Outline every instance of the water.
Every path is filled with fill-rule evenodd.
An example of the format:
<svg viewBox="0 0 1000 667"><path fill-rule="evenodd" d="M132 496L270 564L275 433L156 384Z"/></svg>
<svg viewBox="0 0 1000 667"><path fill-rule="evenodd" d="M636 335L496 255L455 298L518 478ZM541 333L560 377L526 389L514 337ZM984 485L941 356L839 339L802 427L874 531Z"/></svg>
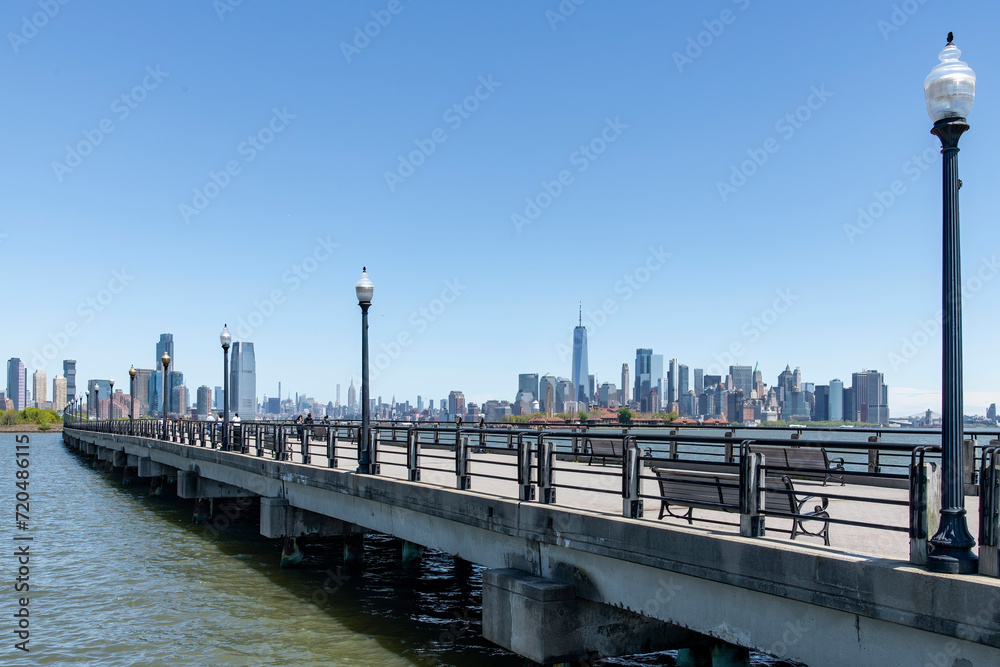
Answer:
<svg viewBox="0 0 1000 667"><path fill-rule="evenodd" d="M388 537L368 537L364 569L342 569L341 543L334 539L310 546L302 568L280 569L280 542L259 536L254 510L216 535L191 523L192 502L147 497L147 480L124 486L120 475L93 468L62 446L61 434L30 434L29 531L14 529L15 435L0 433L0 482L2 506L0 575L6 582L16 577L13 536L31 536L30 592L17 594L7 585L0 600L0 663L7 665L93 664L110 667L136 665L432 665L477 666L522 665L524 660L483 640L480 635L481 569L428 549L420 564L402 565L399 561L400 542ZM29 595L30 653L14 650L14 615L18 596ZM607 660L606 665L674 665L673 652ZM758 655L756 665L783 665Z"/></svg>

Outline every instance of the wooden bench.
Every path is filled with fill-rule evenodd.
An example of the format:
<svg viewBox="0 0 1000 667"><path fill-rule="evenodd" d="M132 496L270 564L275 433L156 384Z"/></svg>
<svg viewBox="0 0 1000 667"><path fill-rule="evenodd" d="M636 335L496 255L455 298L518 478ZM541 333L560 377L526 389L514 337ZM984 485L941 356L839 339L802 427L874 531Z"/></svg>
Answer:
<svg viewBox="0 0 1000 667"><path fill-rule="evenodd" d="M592 465L594 459L600 457L602 466L606 463L606 458L616 458L620 459L622 456L622 447L623 441L609 438L587 438L591 455L587 465Z"/></svg>
<svg viewBox="0 0 1000 667"><path fill-rule="evenodd" d="M840 481L841 485L845 485L845 477L844 458L838 457L831 459L825 449L821 447L791 447L751 445L749 449L750 453L762 453L765 458L765 466L771 470L785 468L791 476L822 480L824 487L829 480Z"/></svg>
<svg viewBox="0 0 1000 667"><path fill-rule="evenodd" d="M693 524L693 509L700 508L738 514L740 507L739 476L733 473L714 473L652 467L659 485L661 505L658 519L662 519L665 514L678 518L686 519L689 524ZM827 510L829 499L819 495L819 504L809 511L803 511L806 504L817 496L801 496L796 493L791 478L785 475L779 478L770 476L765 480L764 511L774 511L795 516L783 517L792 519L791 540L795 539L799 534L822 537L825 545L829 547L829 514ZM804 525L804 521L821 521L823 526L818 530L810 530ZM671 509L671 505L688 508L684 514L675 514Z"/></svg>

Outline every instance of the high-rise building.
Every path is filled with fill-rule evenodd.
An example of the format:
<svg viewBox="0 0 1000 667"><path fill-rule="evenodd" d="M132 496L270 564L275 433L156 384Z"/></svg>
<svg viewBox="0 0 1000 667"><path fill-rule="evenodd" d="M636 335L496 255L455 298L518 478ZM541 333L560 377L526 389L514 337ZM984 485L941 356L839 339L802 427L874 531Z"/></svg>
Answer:
<svg viewBox="0 0 1000 667"><path fill-rule="evenodd" d="M53 388L52 392L53 398L53 404L52 408L58 412L63 411L68 403L67 398L67 383L66 378L62 375L56 375L53 379Z"/></svg>
<svg viewBox="0 0 1000 667"><path fill-rule="evenodd" d="M666 391L668 383L660 381L668 379L667 375L664 371L663 355L657 354L653 354L650 359L650 377L651 389L658 389L660 405L668 398ZM655 411L659 406L650 405L650 410Z"/></svg>
<svg viewBox="0 0 1000 667"><path fill-rule="evenodd" d="M746 365L730 365L729 372L733 379L734 387L743 391L745 397L750 397L753 389L753 367Z"/></svg>
<svg viewBox="0 0 1000 667"><path fill-rule="evenodd" d="M208 385L203 385L198 388L197 393L196 412L199 417L203 418L209 414L211 410L212 394L212 390Z"/></svg>
<svg viewBox="0 0 1000 667"><path fill-rule="evenodd" d="M819 385L814 388L814 405L811 418L815 421L825 421L830 420L830 385Z"/></svg>
<svg viewBox="0 0 1000 667"><path fill-rule="evenodd" d="M704 383L704 371L700 368L694 368L694 383L693 390L696 396L700 396L704 391L705 388Z"/></svg>
<svg viewBox="0 0 1000 667"><path fill-rule="evenodd" d="M213 408L221 410L224 409L224 392L223 387L215 386L214 389Z"/></svg>
<svg viewBox="0 0 1000 667"><path fill-rule="evenodd" d="M556 401L556 395L557 381L556 377L549 374L548 373L540 378L538 391L540 395L536 397L539 401L540 411L547 414L553 414L560 411L556 409L555 403Z"/></svg>
<svg viewBox="0 0 1000 667"><path fill-rule="evenodd" d="M232 356L230 370L230 407L233 412L242 414L241 419L253 419L256 413L256 383L255 356L252 342L234 342L232 348Z"/></svg>
<svg viewBox="0 0 1000 667"><path fill-rule="evenodd" d="M163 411L163 371L153 371L148 374L147 392L148 402L148 411L149 416L162 415ZM137 383L139 379L139 374L137 374Z"/></svg>
<svg viewBox="0 0 1000 667"><path fill-rule="evenodd" d="M887 402L887 387L884 383L884 375L876 370L870 370L852 374L852 388L860 421L872 424L881 424L888 423L889 416Z"/></svg>
<svg viewBox="0 0 1000 667"><path fill-rule="evenodd" d="M154 372L152 369L136 369L136 374L134 382L134 413L136 418L146 415L151 415L155 412L151 410L150 401L150 378ZM160 406L156 406L156 410Z"/></svg>
<svg viewBox="0 0 1000 667"><path fill-rule="evenodd" d="M668 362L666 394L660 394L666 407L679 400L679 363L677 359L673 358ZM655 371L655 356L659 356L654 354L654 373Z"/></svg>
<svg viewBox="0 0 1000 667"><path fill-rule="evenodd" d="M828 420L837 421L844 419L844 398L843 394L844 390L843 382L838 379L832 379L829 385L829 411Z"/></svg>
<svg viewBox="0 0 1000 667"><path fill-rule="evenodd" d="M466 411L464 394L460 391L451 391L448 400L448 413L453 417L456 415L464 415Z"/></svg>
<svg viewBox="0 0 1000 667"><path fill-rule="evenodd" d="M44 370L38 369L32 374L33 384L32 394L35 407L42 407L43 403L47 402L47 375Z"/></svg>
<svg viewBox="0 0 1000 667"><path fill-rule="evenodd" d="M630 376L628 363L623 363L621 374L621 405L628 406L630 399Z"/></svg>
<svg viewBox="0 0 1000 667"><path fill-rule="evenodd" d="M341 387L339 383L336 386L336 401L334 405L335 408L340 406L341 395L340 390L341 392ZM422 402L418 395L418 404Z"/></svg>
<svg viewBox="0 0 1000 667"><path fill-rule="evenodd" d="M172 395L171 406L177 406L176 414L183 415L186 413L188 403L187 390L185 386L182 384L172 388Z"/></svg>
<svg viewBox="0 0 1000 667"><path fill-rule="evenodd" d="M582 324L582 303L580 309L580 317L578 326L574 328L573 337L573 361L571 378L574 388L574 400L581 402L586 405L590 403L591 396L589 392L589 374L588 359L587 330Z"/></svg>
<svg viewBox="0 0 1000 667"><path fill-rule="evenodd" d="M689 388L689 367L684 364L679 364L677 376L677 386L678 400L688 394Z"/></svg>
<svg viewBox="0 0 1000 667"><path fill-rule="evenodd" d="M14 405L14 410L19 411L27 407L27 371L24 365L19 358L10 358L7 363L7 387L6 398L11 399Z"/></svg>
<svg viewBox="0 0 1000 667"><path fill-rule="evenodd" d="M524 373L518 375L518 392L530 393L534 400L541 400L539 393L539 375L536 373Z"/></svg>
<svg viewBox="0 0 1000 667"><path fill-rule="evenodd" d="M67 402L70 402L76 399L77 395L76 382L76 360L63 360L63 374L66 380Z"/></svg>
<svg viewBox="0 0 1000 667"><path fill-rule="evenodd" d="M170 368L176 368L176 359L174 353L174 348L173 335L168 333L160 334L160 338L156 345L156 357L154 363L154 368L161 369L162 367L161 359L164 352L168 354L171 359L170 364Z"/></svg>
<svg viewBox="0 0 1000 667"><path fill-rule="evenodd" d="M185 412L187 408L187 402L180 403L176 401L182 399L186 401L187 397L187 393L178 394L174 390L178 387L184 386L184 378L183 373L175 371L168 371L169 413L180 414Z"/></svg>
<svg viewBox="0 0 1000 667"><path fill-rule="evenodd" d="M651 372L652 353L652 349L644 348L636 349L635 373L633 397L633 401L637 402L641 404L648 396L649 391L653 388Z"/></svg>
<svg viewBox="0 0 1000 667"><path fill-rule="evenodd" d="M614 384L605 382L601 384L598 398L598 402L601 407L608 408L614 407L617 402L617 389Z"/></svg>
<svg viewBox="0 0 1000 667"><path fill-rule="evenodd" d="M357 392L353 384L353 377L351 383L348 390L348 409L353 413L358 410L357 396Z"/></svg>
<svg viewBox="0 0 1000 667"><path fill-rule="evenodd" d="M991 403L987 411L986 416L987 420L996 421L997 417L997 409L995 403Z"/></svg>

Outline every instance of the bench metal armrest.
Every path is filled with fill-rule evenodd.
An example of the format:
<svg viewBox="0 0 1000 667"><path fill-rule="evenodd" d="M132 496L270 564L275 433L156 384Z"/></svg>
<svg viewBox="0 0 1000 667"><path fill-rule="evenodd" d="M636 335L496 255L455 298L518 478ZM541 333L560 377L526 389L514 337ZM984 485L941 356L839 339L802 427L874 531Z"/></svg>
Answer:
<svg viewBox="0 0 1000 667"><path fill-rule="evenodd" d="M785 484L786 488L791 492L793 500L795 504L797 514L802 514L802 509L805 504L814 499L819 499L821 504L814 507L814 513L819 514L826 511L829 504L829 498L825 496L807 495L801 495L796 492L788 476L783 476L782 480Z"/></svg>

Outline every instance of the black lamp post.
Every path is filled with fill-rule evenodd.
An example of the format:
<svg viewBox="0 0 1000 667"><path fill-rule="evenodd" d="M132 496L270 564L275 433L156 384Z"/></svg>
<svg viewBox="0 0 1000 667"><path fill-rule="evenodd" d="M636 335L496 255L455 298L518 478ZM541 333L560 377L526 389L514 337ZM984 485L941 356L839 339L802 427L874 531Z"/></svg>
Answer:
<svg viewBox="0 0 1000 667"><path fill-rule="evenodd" d="M363 267L363 273L356 285L356 293L362 313L362 425L358 448L358 473L366 474L370 473L369 440L369 390L368 311L370 307L374 288L373 284L367 276L366 267Z"/></svg>
<svg viewBox="0 0 1000 667"><path fill-rule="evenodd" d="M224 328L220 336L220 340L224 356L224 412L223 435L222 450L229 451L229 444L228 440L229 436L229 398L228 400L230 379L229 366L229 358L228 354L231 346L231 335L228 331L227 327L224 323Z"/></svg>
<svg viewBox="0 0 1000 667"><path fill-rule="evenodd" d="M135 379L137 372L132 365L129 370L130 382L130 406L129 415L130 421L134 421L135 384Z"/></svg>
<svg viewBox="0 0 1000 667"><path fill-rule="evenodd" d="M99 406L99 388L96 382L93 386L94 405L95 417L95 422L100 420Z"/></svg>
<svg viewBox="0 0 1000 667"><path fill-rule="evenodd" d="M930 540L931 550L926 564L931 571L961 574L978 573L978 557L971 551L976 542L968 530L964 503L963 410L963 376L962 355L960 242L958 193L961 183L958 178L957 159L959 137L969 128L966 118L973 105L975 93L975 74L960 58L961 52L952 42L953 37L949 32L947 45L939 55L940 63L935 66L925 80L924 87L927 111L934 124L932 131L941 141L943 160L943 261L942 426L942 503L938 530Z"/></svg>
<svg viewBox="0 0 1000 667"><path fill-rule="evenodd" d="M109 409L107 417L110 422L114 419L113 393L114 379L109 379L109 384L110 388L109 393Z"/></svg>
<svg viewBox="0 0 1000 667"><path fill-rule="evenodd" d="M167 393L168 379L168 369L170 361L170 356L165 350L160 360L163 368L162 413L162 439L167 440L167 418L169 402Z"/></svg>

